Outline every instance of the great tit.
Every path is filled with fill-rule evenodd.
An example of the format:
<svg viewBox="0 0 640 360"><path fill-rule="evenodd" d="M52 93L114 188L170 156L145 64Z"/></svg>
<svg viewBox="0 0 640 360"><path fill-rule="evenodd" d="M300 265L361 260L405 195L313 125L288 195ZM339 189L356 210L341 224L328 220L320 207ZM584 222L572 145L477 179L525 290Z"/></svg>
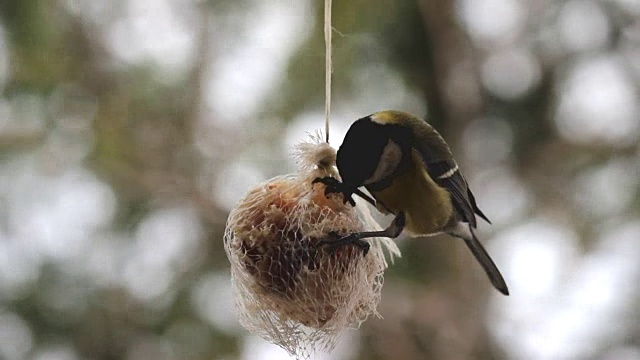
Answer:
<svg viewBox="0 0 640 360"><path fill-rule="evenodd" d="M477 225L475 214L490 223L488 219L477 206L475 199L452 154L448 145L437 131L425 121L408 113L397 111L382 111L356 120L349 129L337 153L336 164L342 181L329 177L315 179L314 183L320 182L326 185L325 194L342 193L345 201L354 205L353 194L359 195L371 203L381 212L394 214L395 218L387 229L349 234L332 241L322 241L333 246L340 244L354 244L368 249L368 244L361 239L373 237L397 237L404 231L414 236L444 233L463 239L488 276L494 287L506 296L510 292L499 270L473 232ZM374 199L358 189L364 186Z"/></svg>

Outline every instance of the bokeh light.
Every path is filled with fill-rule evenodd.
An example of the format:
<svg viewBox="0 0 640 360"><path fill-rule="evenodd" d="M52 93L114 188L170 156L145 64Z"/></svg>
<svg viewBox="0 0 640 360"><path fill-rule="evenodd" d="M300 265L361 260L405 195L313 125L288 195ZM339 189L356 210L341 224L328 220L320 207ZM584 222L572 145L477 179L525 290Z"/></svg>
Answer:
<svg viewBox="0 0 640 360"><path fill-rule="evenodd" d="M286 352L246 332L236 320L222 238L228 212L248 189L269 178L296 171L290 148L324 127L324 57L322 0L264 1L112 0L10 1L0 7L0 221L0 358L48 360L113 359L287 359ZM358 331L347 331L332 354L319 354L317 359L640 359L640 190L640 2L633 0L567 0L547 1L501 0L416 1L362 0L334 3L333 76L330 144L338 149L352 121L377 111L396 108L427 118L448 141L480 207L493 224L479 223L478 234L509 283L511 297L496 294L460 243L446 237L398 240L405 256L392 265L385 280L380 319L368 320ZM391 221L372 210L384 225Z"/></svg>
<svg viewBox="0 0 640 360"><path fill-rule="evenodd" d="M625 146L637 140L640 129L640 124L637 120L638 108L638 93L625 70L617 59L611 56L602 56L591 59L578 61L572 68L560 85L560 93L557 114L557 124L560 134L570 140L581 143L598 143L616 146Z"/></svg>

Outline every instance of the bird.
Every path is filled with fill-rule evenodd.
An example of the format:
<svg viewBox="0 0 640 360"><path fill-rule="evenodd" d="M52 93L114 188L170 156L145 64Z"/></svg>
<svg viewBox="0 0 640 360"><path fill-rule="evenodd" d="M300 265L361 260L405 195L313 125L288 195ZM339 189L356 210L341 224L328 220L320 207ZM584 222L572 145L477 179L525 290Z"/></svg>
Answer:
<svg viewBox="0 0 640 360"><path fill-rule="evenodd" d="M380 231L366 231L353 233L330 240L323 240L320 245L357 245L368 250L369 244L362 239L376 237L396 238L403 232L413 236L428 236L443 233L463 240L486 273L493 286L504 295L509 295L508 287L500 271L475 234L477 223L476 215L487 222L492 223L479 208L466 180L453 156L449 146L435 128L422 119L409 113L395 110L385 110L360 118L350 126L337 152L336 164L341 180L331 177L317 178L312 182L325 184L325 194L342 193L344 202L355 205L352 195L358 195L372 204L382 213L390 213L395 216L388 228ZM361 187L365 188L373 198L362 191Z"/></svg>

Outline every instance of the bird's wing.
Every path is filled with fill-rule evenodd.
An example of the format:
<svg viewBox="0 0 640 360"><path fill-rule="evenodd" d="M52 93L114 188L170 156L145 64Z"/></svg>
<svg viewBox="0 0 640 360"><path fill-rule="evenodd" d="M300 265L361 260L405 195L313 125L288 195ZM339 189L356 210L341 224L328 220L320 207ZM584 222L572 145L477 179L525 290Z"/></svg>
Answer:
<svg viewBox="0 0 640 360"><path fill-rule="evenodd" d="M474 210L468 195L468 186L465 179L461 174L454 160L438 160L434 161L424 160L429 176L433 179L436 184L445 189L450 193L454 209L462 221L469 223L471 226L476 227L476 220L474 214Z"/></svg>
<svg viewBox="0 0 640 360"><path fill-rule="evenodd" d="M491 224L491 222L488 218L478 207L476 203L475 198L468 186L467 185L468 197L473 208L475 213L488 223Z"/></svg>
<svg viewBox="0 0 640 360"><path fill-rule="evenodd" d="M474 214L476 214L485 220L490 223L488 219L477 206L473 195L464 177L461 173L446 142L432 126L419 119L415 119L414 128L420 129L421 135L416 139L428 139L428 141L421 141L413 140L412 146L420 155L429 175L434 181L438 185L445 189L450 193L454 209L461 220L468 223L473 227L478 226ZM428 145L438 143L438 146Z"/></svg>
<svg viewBox="0 0 640 360"><path fill-rule="evenodd" d="M490 223L487 217L478 208L476 204L475 199L458 167L457 163L452 159L430 159L422 155L423 161L429 175L437 185L445 189L450 193L454 209L461 220L468 223L474 228L478 225L474 214L478 215L485 220Z"/></svg>

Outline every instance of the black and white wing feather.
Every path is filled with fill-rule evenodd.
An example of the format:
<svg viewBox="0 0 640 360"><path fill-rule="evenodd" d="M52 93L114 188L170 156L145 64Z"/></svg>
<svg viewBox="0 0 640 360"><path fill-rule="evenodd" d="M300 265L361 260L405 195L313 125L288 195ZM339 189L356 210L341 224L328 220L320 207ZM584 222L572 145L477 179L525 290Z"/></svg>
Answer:
<svg viewBox="0 0 640 360"><path fill-rule="evenodd" d="M467 194L468 187L465 180L460 173L457 165L454 160L432 161L426 160L425 165L430 176L436 184L445 189L450 193L454 209L460 220L469 223L471 226L476 227L476 221L473 209Z"/></svg>
<svg viewBox="0 0 640 360"><path fill-rule="evenodd" d="M460 218L460 220L469 223L473 228L477 227L475 215L476 214L485 220L490 223L488 219L476 205L475 199L457 165L453 159L444 160L432 159L423 159L428 173L435 183L445 189L450 193L455 212Z"/></svg>

